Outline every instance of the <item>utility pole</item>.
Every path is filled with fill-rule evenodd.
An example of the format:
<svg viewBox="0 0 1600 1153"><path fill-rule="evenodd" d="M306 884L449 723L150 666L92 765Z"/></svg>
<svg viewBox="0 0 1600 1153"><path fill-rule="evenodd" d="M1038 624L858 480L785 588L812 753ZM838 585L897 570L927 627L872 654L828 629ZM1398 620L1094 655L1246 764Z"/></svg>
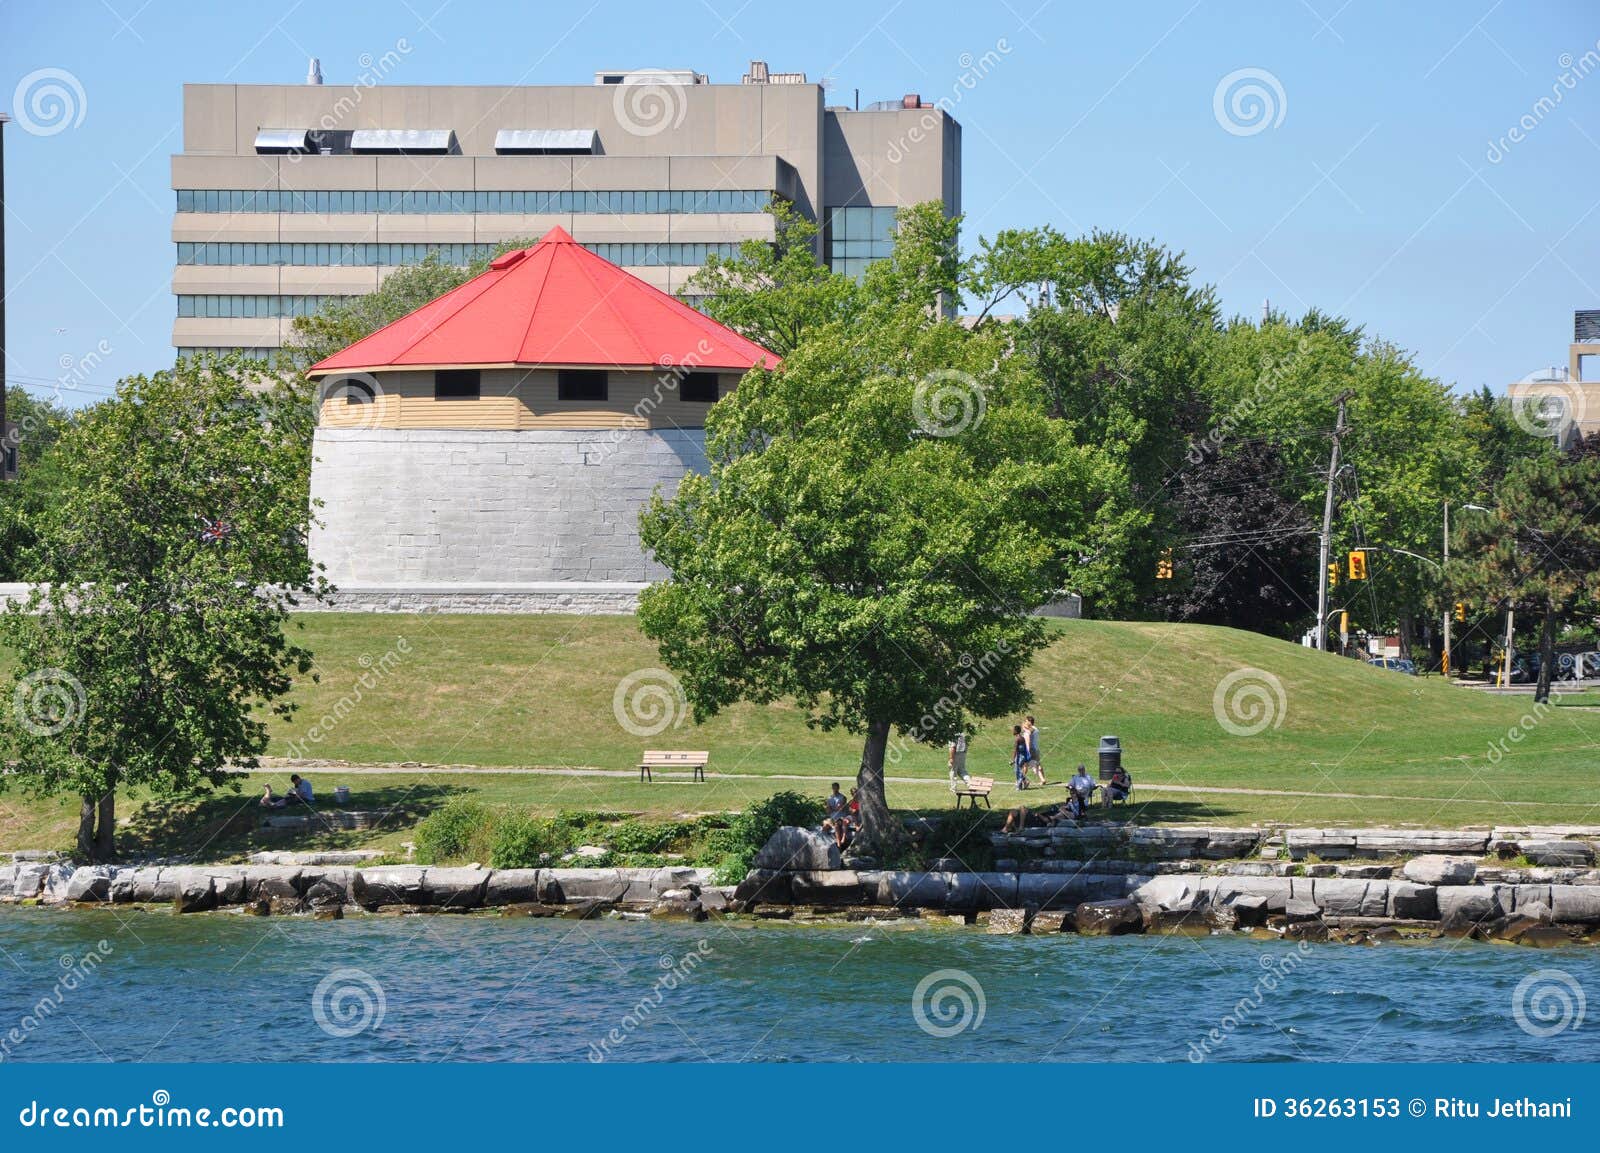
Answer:
<svg viewBox="0 0 1600 1153"><path fill-rule="evenodd" d="M1325 643L1328 609L1328 572L1331 538L1331 525L1334 497L1334 486L1339 467L1341 437L1345 431L1346 405L1352 394L1346 391L1337 398L1337 416L1332 438L1332 444L1326 488L1325 503L1320 539L1319 587L1318 596L1318 617L1314 632L1316 647L1325 651Z"/></svg>
<svg viewBox="0 0 1600 1153"><path fill-rule="evenodd" d="M1441 673L1447 680L1451 673L1451 625L1454 607L1451 600L1448 575L1450 533L1449 522L1450 504L1448 498L1444 503L1443 530L1443 567L1441 571L1442 581L1444 585L1443 610L1443 643L1441 669Z"/></svg>

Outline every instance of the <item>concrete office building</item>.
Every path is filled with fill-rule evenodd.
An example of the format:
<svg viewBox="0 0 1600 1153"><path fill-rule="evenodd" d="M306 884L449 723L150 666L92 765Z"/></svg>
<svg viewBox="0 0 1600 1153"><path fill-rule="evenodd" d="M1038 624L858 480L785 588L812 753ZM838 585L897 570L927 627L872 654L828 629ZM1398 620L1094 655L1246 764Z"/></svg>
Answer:
<svg viewBox="0 0 1600 1153"><path fill-rule="evenodd" d="M856 274L886 251L895 208L932 199L960 212L960 126L942 110L909 95L862 109L829 106L823 87L796 73L777 74L756 61L739 84L713 84L696 71L599 72L588 86L422 86L322 83L319 68L300 85L193 84L184 88L183 152L172 158L177 311L172 342L180 350L218 348L271 349L284 343L293 318L332 297L369 293L390 270L437 252L461 264L509 239L538 237L560 226L580 244L661 290L677 294L710 252L730 253L741 240L772 236L772 219L761 210L776 196L822 224L822 255L836 270Z"/></svg>
<svg viewBox="0 0 1600 1153"><path fill-rule="evenodd" d="M1567 447L1575 438L1600 433L1600 374L1595 371L1595 362L1600 360L1600 309L1575 311L1573 341L1569 346L1567 365L1547 368L1507 387L1507 395L1516 407L1518 422L1530 431L1553 437L1560 447Z"/></svg>

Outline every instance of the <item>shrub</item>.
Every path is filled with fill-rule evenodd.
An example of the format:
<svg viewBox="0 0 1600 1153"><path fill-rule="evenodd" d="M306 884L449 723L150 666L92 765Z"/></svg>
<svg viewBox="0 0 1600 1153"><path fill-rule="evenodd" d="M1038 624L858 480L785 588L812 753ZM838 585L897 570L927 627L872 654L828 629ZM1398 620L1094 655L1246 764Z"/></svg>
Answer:
<svg viewBox="0 0 1600 1153"><path fill-rule="evenodd" d="M547 855L554 856L566 851L572 846L571 831L563 828L555 821L542 820L523 813L509 813L502 816L495 830L490 861L492 867L500 869L540 867Z"/></svg>
<svg viewBox="0 0 1600 1153"><path fill-rule="evenodd" d="M487 829L491 819L490 811L484 806L471 800L457 799L448 802L417 824L415 835L416 859L421 864L437 864L465 858Z"/></svg>
<svg viewBox="0 0 1600 1153"><path fill-rule="evenodd" d="M925 869L941 857L957 857L972 871L987 871L993 869L994 853L988 834L991 814L985 810L969 809L944 813L914 854L913 865Z"/></svg>
<svg viewBox="0 0 1600 1153"><path fill-rule="evenodd" d="M635 820L627 820L600 834L605 842L614 852L622 854L659 854L692 833L692 826L686 822L672 822L656 825L648 825Z"/></svg>
<svg viewBox="0 0 1600 1153"><path fill-rule="evenodd" d="M699 863L714 869L717 884L734 884L744 879L756 855L779 827L790 825L808 827L820 824L825 810L821 801L790 791L781 791L761 801L754 802L729 822L727 829L712 829L707 833Z"/></svg>

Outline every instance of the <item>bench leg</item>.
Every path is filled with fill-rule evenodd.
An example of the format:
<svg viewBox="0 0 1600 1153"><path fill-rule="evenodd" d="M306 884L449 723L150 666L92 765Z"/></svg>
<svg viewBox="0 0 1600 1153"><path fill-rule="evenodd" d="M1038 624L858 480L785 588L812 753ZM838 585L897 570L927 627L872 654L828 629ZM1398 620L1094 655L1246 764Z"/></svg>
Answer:
<svg viewBox="0 0 1600 1153"><path fill-rule="evenodd" d="M653 774L648 766L641 766L639 778L640 783L644 783L647 779L653 784Z"/></svg>
<svg viewBox="0 0 1600 1153"><path fill-rule="evenodd" d="M963 797L961 794L957 794L957 803L956 807L957 811L961 811Z"/></svg>
<svg viewBox="0 0 1600 1153"><path fill-rule="evenodd" d="M705 779L704 767L696 766L694 770L694 780L703 783Z"/></svg>
<svg viewBox="0 0 1600 1153"><path fill-rule="evenodd" d="M992 805L990 802L989 798L986 794L983 798L984 799L986 808L992 809ZM976 804L976 800L974 800L973 808L975 808Z"/></svg>

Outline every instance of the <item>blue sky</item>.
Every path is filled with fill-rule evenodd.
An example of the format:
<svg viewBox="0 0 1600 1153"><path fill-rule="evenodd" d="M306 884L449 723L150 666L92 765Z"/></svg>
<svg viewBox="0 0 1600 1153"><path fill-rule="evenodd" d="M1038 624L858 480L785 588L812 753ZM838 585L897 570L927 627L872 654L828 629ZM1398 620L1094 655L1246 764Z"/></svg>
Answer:
<svg viewBox="0 0 1600 1153"><path fill-rule="evenodd" d="M8 383L45 391L74 364L78 399L105 395L118 377L170 364L172 323L169 156L180 148L182 82L300 82L314 53L330 85L354 80L364 57L409 44L394 83L587 83L596 68L688 66L735 83L752 57L833 83L832 102L950 95L964 130L966 243L1002 228L1048 223L1073 234L1101 226L1152 237L1187 253L1198 279L1217 285L1227 312L1257 315L1264 299L1294 314L1317 304L1411 350L1424 369L1461 388L1502 385L1565 359L1574 308L1600 307L1600 64L1600 12L1593 5L1482 0L1398 5L1355 0L1301 0L1249 5L1210 0L1108 5L1016 1L778 4L765 0L679 0L671 4L584 0L555 5L426 0L258 3L8 0L0 9L0 108L17 115L16 86L39 69L63 69L78 84L68 122L46 136L7 126ZM1265 95L1265 119L1248 99L1234 112L1228 96L1242 87Z"/></svg>

